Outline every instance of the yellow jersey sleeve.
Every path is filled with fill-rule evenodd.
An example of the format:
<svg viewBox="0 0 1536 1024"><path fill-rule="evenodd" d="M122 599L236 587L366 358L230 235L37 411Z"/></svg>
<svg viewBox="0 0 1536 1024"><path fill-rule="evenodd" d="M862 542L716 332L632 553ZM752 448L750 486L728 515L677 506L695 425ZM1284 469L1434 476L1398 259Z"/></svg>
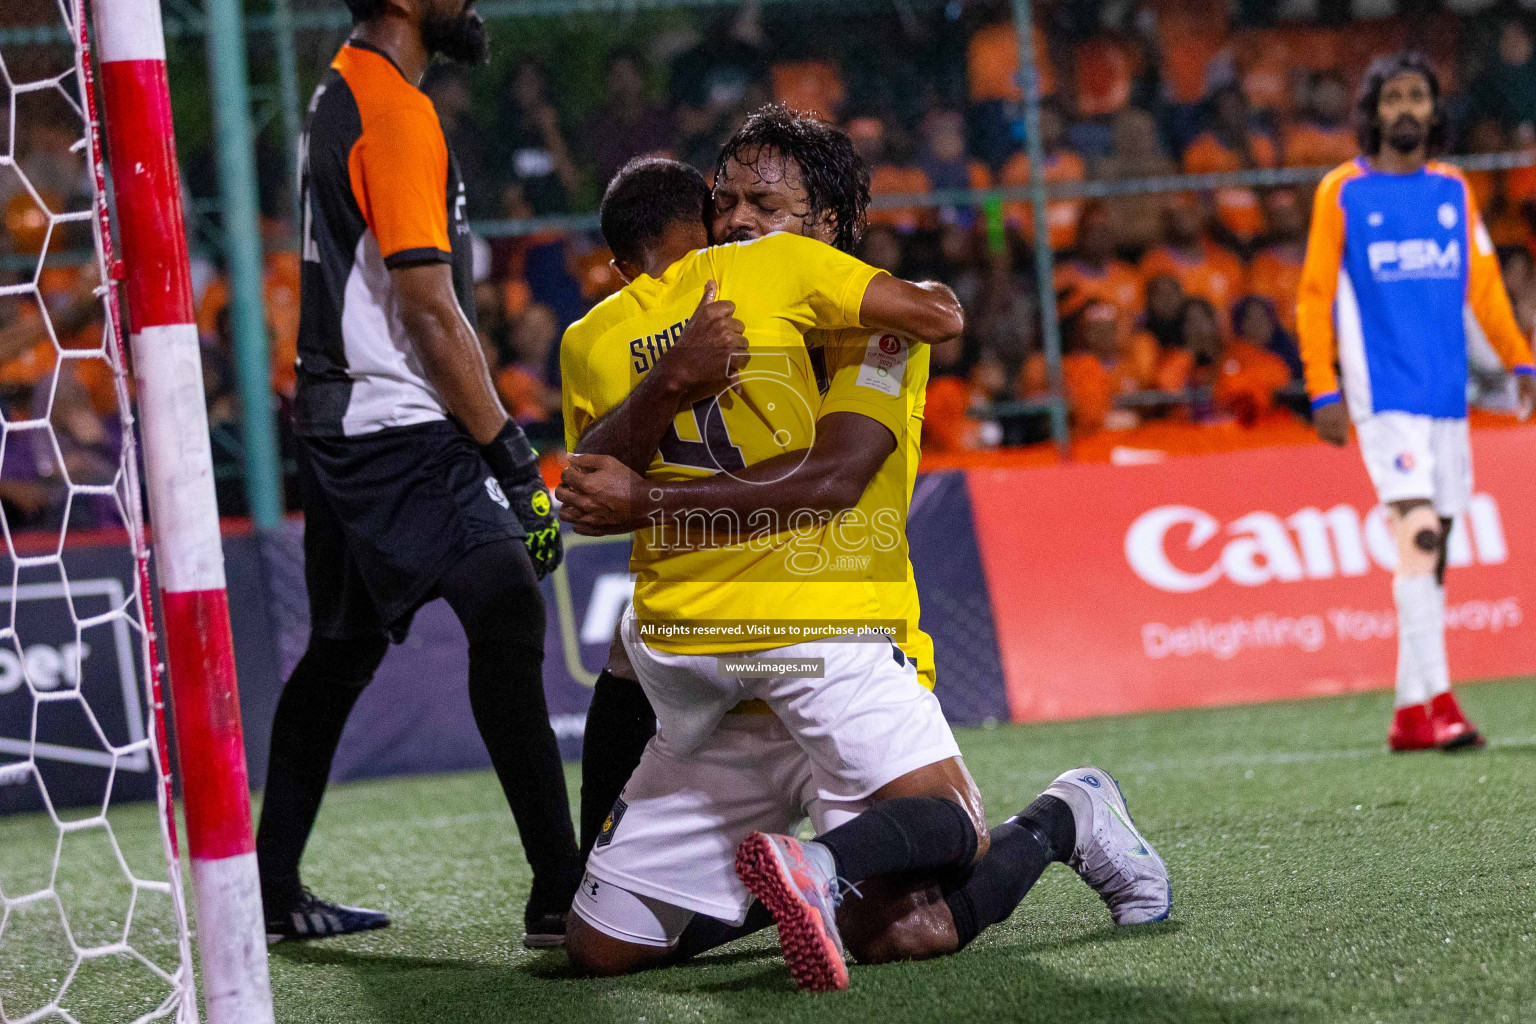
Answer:
<svg viewBox="0 0 1536 1024"><path fill-rule="evenodd" d="M920 372L920 361L913 358L913 343L896 335L862 330L847 330L828 337L822 348L827 380L827 390L818 411L818 419L834 412L852 412L867 416L887 427L899 442L909 428L915 402L922 388L912 386Z"/></svg>
<svg viewBox="0 0 1536 1024"><path fill-rule="evenodd" d="M720 268L728 274L736 295L750 294L753 307L773 311L807 329L836 330L861 326L860 313L864 294L871 280L884 272L817 240L785 233L774 233L759 239L718 248Z"/></svg>
<svg viewBox="0 0 1536 1024"><path fill-rule="evenodd" d="M560 352L562 407L567 451L574 452L581 437L600 416L593 403L591 389L586 386L587 355L591 340L586 337L585 321L579 321L567 329L562 340Z"/></svg>

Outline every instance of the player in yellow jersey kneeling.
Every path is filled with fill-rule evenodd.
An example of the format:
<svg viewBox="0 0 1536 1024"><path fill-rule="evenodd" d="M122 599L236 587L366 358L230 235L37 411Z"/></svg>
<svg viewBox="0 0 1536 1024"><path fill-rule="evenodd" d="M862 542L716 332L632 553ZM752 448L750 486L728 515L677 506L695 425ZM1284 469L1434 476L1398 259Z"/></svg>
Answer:
<svg viewBox="0 0 1536 1024"><path fill-rule="evenodd" d="M775 919L791 973L806 988L842 988L847 982L838 925L862 962L939 955L959 949L982 928L1008 915L1051 860L1069 860L1108 900L1122 924L1167 915L1167 880L1161 862L1131 826L1112 779L1092 768L1065 774L1020 817L987 834L978 796L935 700L914 665L917 601L903 533L914 473L928 350L902 336L937 342L958 329L947 289L896 281L814 239L856 241L867 197L867 177L841 132L777 108L754 117L728 148L717 176L715 237L737 235L738 243L705 250L708 195L695 172L668 161L626 167L604 196L603 228L629 286L568 332L562 355L572 447L617 435L635 463L636 439L653 438L644 480L616 458L577 455L559 494L581 532L635 531L636 607L624 623L626 652L657 711L659 729L599 837L574 907L569 949L574 964L591 974L625 973L692 955ZM746 338L746 363L727 339L715 379L662 389L654 372L711 281L735 304ZM785 639L852 625L906 629L905 650L877 629L833 639ZM805 845L783 834L808 815L821 835ZM854 186L812 195L818 177ZM914 871L932 879L918 886L893 880ZM841 900L844 883L859 883L860 898Z"/></svg>

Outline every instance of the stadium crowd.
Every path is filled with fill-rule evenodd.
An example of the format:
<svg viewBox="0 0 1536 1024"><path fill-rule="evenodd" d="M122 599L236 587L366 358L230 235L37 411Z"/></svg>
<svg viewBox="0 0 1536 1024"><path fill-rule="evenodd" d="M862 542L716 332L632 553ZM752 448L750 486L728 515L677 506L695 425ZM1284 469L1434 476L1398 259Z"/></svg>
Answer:
<svg viewBox="0 0 1536 1024"><path fill-rule="evenodd" d="M545 60L518 59L488 83L449 65L432 69L422 87L434 101L466 182L470 216L483 223L591 210L607 179L631 156L667 152L711 172L717 147L749 111L771 100L814 111L846 128L869 163L876 196L1027 183L1017 37L1008 4L955 0L946 7L850 20L846 11L751 3L609 54L601 98L581 108L561 95ZM1047 182L1107 180L1287 167L1328 167L1355 156L1353 89L1371 56L1406 45L1422 49L1443 76L1453 153L1536 150L1536 36L1519 9L1473 0L1359 0L1350 4L1243 1L1229 18L1208 0L1141 0L1118 4L1041 0L1033 42L1043 97L1040 133ZM1080 438L1157 421L1257 425L1306 415L1293 323L1311 200L1308 187L1140 193L1101 200L1053 200L1046 211L1064 356L1062 371L1073 433ZM934 276L952 285L969 310L967 337L935 350L923 445L948 453L1045 440L1047 417L1028 402L1049 392L1034 283L1032 217L1026 202L990 208L932 204L874 211L862 248L866 260L906 276ZM476 249L478 330L502 400L537 442L559 439L558 343L563 329L619 284L594 233L503 234L492 227ZM61 445L7 445L0 492L14 524L62 515L55 459L104 462L117 428L111 383L87 361L66 360L52 389L56 358L30 296L0 297L0 401L13 419L51 407ZM36 254L88 243L77 230L49 237L41 209L79 209L89 194L73 111L41 102L16 120L15 169L0 166L1 247L8 283L29 280ZM1522 326L1536 328L1536 167L1470 175ZM299 266L282 161L265 159L266 297L274 392L281 404L293 397ZM194 271L215 455L231 475L239 463L226 282L213 259L198 257ZM38 282L44 302L59 315L89 296L79 270L50 258ZM210 195L204 160L183 154L190 191ZM100 327L85 318L60 344L99 347Z"/></svg>

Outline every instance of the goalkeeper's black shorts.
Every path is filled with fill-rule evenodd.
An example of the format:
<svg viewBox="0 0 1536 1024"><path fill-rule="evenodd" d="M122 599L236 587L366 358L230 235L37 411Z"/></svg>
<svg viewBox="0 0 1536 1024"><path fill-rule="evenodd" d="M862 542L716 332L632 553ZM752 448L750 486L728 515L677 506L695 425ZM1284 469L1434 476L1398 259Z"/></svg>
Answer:
<svg viewBox="0 0 1536 1024"><path fill-rule="evenodd" d="M329 638L343 639L387 633L396 643L404 638L415 610L432 597L442 574L477 546L524 536L525 531L471 438L447 420L387 429L358 437L300 437L297 450L301 500L305 513L305 576L313 632Z"/></svg>

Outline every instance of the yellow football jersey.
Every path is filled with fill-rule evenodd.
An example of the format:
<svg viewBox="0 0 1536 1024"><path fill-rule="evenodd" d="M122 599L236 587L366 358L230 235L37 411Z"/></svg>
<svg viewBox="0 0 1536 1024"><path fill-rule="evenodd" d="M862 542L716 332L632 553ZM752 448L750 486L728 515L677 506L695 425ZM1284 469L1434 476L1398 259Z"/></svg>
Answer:
<svg viewBox="0 0 1536 1024"><path fill-rule="evenodd" d="M567 445L573 448L590 425L616 408L678 337L712 279L719 299L735 301L751 357L740 375L744 397L728 392L678 413L646 475L657 480L693 479L735 470L811 446L817 419L833 410L870 415L891 429L899 444L856 508L823 523L809 512L782 522L769 508L731 526L748 541L723 545L697 542L697 534L721 523L702 510L635 532L630 567L637 577L635 604L640 623L690 624L685 635L647 635L648 644L664 651L699 654L762 650L802 641L798 636L753 631L765 623L880 622L894 620L911 623L903 645L931 684L932 646L916 629L917 599L906 547L905 522L917 461L922 394L927 375L927 349L858 327L864 290L879 271L829 246L797 235L775 234L758 240L694 251L656 278L641 276L567 329L560 352ZM714 623L721 628L706 637L696 626ZM805 334L819 328L808 349Z"/></svg>
<svg viewBox="0 0 1536 1024"><path fill-rule="evenodd" d="M931 690L935 683L934 647L931 638L920 629L920 599L906 544L906 515L911 503L921 452L921 432L930 367L931 347L865 329L849 329L826 335L814 331L807 339L813 346L819 342L827 372L827 386L818 409L818 417L834 412L854 412L868 416L888 427L897 440L897 448L870 482L858 506L871 511L896 506L902 510L901 555L904 583L877 586L884 619L899 619L906 623L906 637L900 647L915 661L924 684ZM897 372L895 356L902 355L905 364ZM879 373L884 363L886 375Z"/></svg>

